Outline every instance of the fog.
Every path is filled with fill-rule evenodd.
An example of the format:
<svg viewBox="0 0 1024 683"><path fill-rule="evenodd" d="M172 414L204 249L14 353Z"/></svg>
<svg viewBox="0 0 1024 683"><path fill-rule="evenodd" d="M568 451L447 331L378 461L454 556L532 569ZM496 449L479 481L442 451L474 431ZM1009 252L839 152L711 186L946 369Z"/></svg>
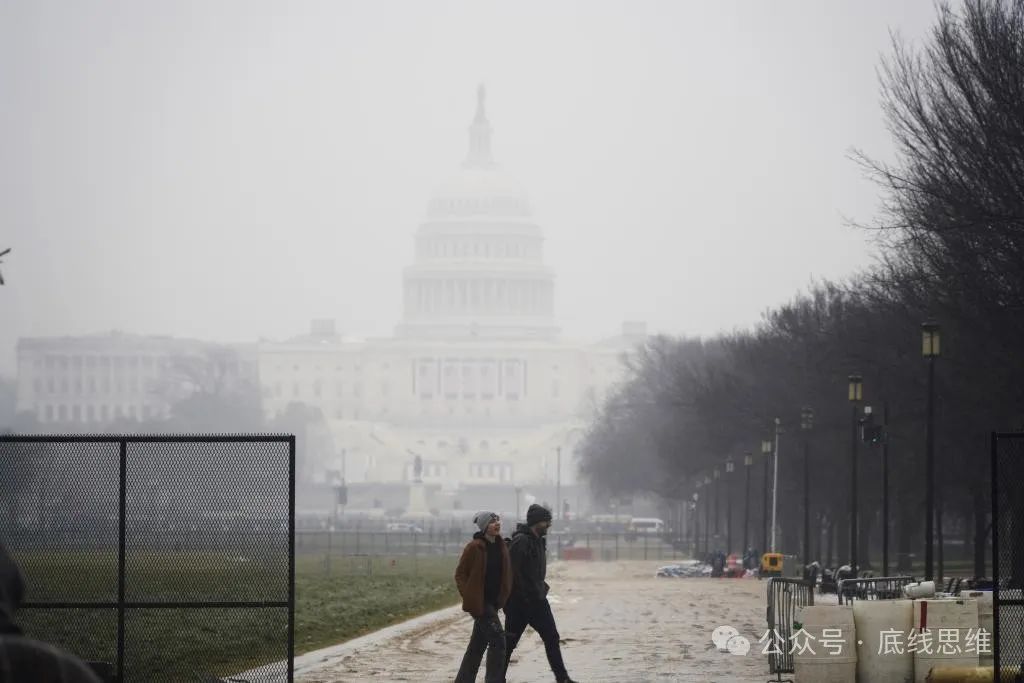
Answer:
<svg viewBox="0 0 1024 683"><path fill-rule="evenodd" d="M556 270L556 317L568 337L590 339L613 333L622 319L646 320L652 332L707 334L755 323L760 313L818 278L839 278L871 263L869 236L845 224L845 217L868 221L877 209L878 193L847 155L853 146L884 160L891 149L879 109L876 70L892 29L919 38L935 16L932 1L680 3L306 2L287 6L266 2L5 2L0 6L0 248L13 247L2 266L6 284L0 291L0 373L12 374L18 337L122 330L228 341L283 338L305 329L312 317L332 317L346 334L389 336L401 313L401 268L413 261L413 235L432 191L465 157L478 83L485 83L495 159L525 186L546 237L544 260Z"/></svg>

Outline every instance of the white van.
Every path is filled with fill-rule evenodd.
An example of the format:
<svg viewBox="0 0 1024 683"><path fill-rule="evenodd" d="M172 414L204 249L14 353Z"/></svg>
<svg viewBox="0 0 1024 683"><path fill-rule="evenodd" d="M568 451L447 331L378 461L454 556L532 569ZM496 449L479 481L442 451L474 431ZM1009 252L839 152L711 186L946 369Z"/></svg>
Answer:
<svg viewBox="0 0 1024 683"><path fill-rule="evenodd" d="M650 534L654 535L664 533L665 527L663 520L656 518L651 518L633 517L629 524L629 531L640 534Z"/></svg>

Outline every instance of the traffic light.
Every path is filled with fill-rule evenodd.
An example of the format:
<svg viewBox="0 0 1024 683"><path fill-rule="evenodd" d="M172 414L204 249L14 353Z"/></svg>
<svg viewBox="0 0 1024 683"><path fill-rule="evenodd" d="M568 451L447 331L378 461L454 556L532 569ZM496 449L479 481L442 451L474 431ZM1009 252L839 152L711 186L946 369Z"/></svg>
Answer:
<svg viewBox="0 0 1024 683"><path fill-rule="evenodd" d="M343 506L347 505L347 487L344 483L336 488L336 504Z"/></svg>
<svg viewBox="0 0 1024 683"><path fill-rule="evenodd" d="M563 508L562 515L563 519L568 520L569 518L569 512L570 508L569 501L565 500L563 503Z"/></svg>
<svg viewBox="0 0 1024 683"><path fill-rule="evenodd" d="M885 429L883 425L871 425L869 424L864 426L863 433L863 442L870 445L878 445L884 442L886 437Z"/></svg>
<svg viewBox="0 0 1024 683"><path fill-rule="evenodd" d="M857 420L860 426L862 442L869 445L877 445L883 442L885 434L884 431L884 425L876 425L874 419L874 415L869 406L865 406L865 415Z"/></svg>

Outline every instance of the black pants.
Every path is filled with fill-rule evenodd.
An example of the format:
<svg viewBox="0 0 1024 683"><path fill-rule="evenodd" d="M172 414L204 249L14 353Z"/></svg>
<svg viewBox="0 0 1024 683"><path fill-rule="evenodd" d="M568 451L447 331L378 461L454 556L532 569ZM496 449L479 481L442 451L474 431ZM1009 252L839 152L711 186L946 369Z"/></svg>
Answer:
<svg viewBox="0 0 1024 683"><path fill-rule="evenodd" d="M487 653L485 669L485 683L505 683L506 653L506 637L495 607L486 604L484 617L475 618L472 634L454 683L474 683L485 649Z"/></svg>
<svg viewBox="0 0 1024 683"><path fill-rule="evenodd" d="M506 620L505 626L506 634L506 663L511 659L511 655L528 625L536 631L543 641L549 665L557 681L567 680L568 676L560 650L560 638L549 602L545 599L539 602L527 605L509 603L505 608Z"/></svg>

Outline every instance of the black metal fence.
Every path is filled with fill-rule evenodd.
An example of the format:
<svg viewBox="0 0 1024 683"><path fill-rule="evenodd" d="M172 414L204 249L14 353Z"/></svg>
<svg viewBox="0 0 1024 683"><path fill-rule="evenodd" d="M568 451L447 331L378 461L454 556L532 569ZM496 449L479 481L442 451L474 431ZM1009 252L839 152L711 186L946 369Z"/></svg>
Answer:
<svg viewBox="0 0 1024 683"><path fill-rule="evenodd" d="M332 557L396 557L458 556L476 528L473 524L461 529L414 532L406 531L304 530L296 531L296 553L301 557L320 556L329 567ZM552 533L547 538L548 553L552 559L564 557L566 549L586 549L590 559L597 561L640 560L678 560L688 556L681 544L657 535L635 534L597 533L576 534ZM510 535L509 530L504 530L504 535Z"/></svg>
<svg viewBox="0 0 1024 683"><path fill-rule="evenodd" d="M894 577L879 577L844 579L839 581L837 589L840 604L851 604L856 600L890 600L903 598L903 587L915 582L915 578L911 576L896 576Z"/></svg>
<svg viewBox="0 0 1024 683"><path fill-rule="evenodd" d="M810 581L775 577L769 580L767 590L767 609L766 616L769 634L775 639L775 646L768 648L769 673L777 675L777 680L782 680L781 674L794 672L794 656L788 644L792 642L796 609L801 607L814 605L814 586Z"/></svg>
<svg viewBox="0 0 1024 683"><path fill-rule="evenodd" d="M224 676L261 666L259 680L292 681L294 649L294 579L295 439L286 435L62 436L0 436L0 536L25 575L26 601L17 617L27 636L59 646L88 661L111 663L116 681L196 680L206 675Z"/></svg>
<svg viewBox="0 0 1024 683"><path fill-rule="evenodd" d="M991 443L992 504L993 606L994 632L993 636L994 680L1001 680L1001 670L1018 667L1024 672L1024 497L1021 492L1024 482L1024 433L993 433Z"/></svg>

